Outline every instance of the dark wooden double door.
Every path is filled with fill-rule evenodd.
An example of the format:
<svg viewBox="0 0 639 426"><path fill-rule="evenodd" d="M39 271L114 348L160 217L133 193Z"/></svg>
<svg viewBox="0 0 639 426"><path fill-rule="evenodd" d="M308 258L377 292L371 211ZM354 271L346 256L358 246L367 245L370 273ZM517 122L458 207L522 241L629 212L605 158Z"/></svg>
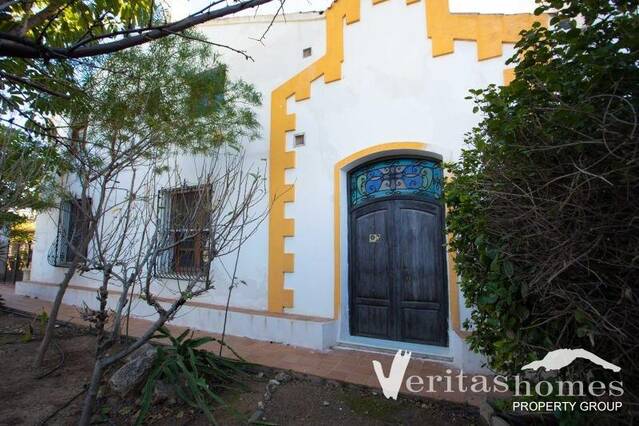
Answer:
<svg viewBox="0 0 639 426"><path fill-rule="evenodd" d="M447 288L443 228L443 206L436 201L394 198L389 198L371 202L350 211L349 244L349 276L350 330L352 335L441 346L448 346Z"/></svg>

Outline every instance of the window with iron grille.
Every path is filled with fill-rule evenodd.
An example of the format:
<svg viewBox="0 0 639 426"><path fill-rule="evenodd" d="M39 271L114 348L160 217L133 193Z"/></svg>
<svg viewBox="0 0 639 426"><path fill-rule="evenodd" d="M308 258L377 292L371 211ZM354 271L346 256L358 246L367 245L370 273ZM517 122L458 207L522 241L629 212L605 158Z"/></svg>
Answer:
<svg viewBox="0 0 639 426"><path fill-rule="evenodd" d="M209 265L210 201L211 185L194 186L161 190L159 194L159 221L161 246L164 247L157 260L155 269L156 275L160 277L180 279L207 279Z"/></svg>
<svg viewBox="0 0 639 426"><path fill-rule="evenodd" d="M88 220L87 215L83 214L81 206L82 202L79 199L74 201L68 200L62 201L59 208L58 226L56 239L49 252L48 257L48 261L52 266L61 267L66 267L70 265L73 260L76 253L86 258L87 254L87 246L80 250L84 237L88 231ZM89 209L92 201L88 199Z"/></svg>

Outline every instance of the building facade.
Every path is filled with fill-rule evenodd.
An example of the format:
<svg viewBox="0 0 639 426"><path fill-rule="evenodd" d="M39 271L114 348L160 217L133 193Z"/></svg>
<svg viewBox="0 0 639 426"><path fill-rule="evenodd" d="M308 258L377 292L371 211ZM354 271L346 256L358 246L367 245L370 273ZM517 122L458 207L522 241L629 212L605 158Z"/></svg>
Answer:
<svg viewBox="0 0 639 426"><path fill-rule="evenodd" d="M269 197L274 200L267 221L243 248L238 275L247 284L233 290L227 329L229 334L323 350L339 345L363 348L406 349L471 371L480 369L481 359L467 349L461 324L469 314L459 289L451 255L446 248L445 207L440 200L443 163L459 158L465 135L479 120L468 97L469 89L505 84L513 77L505 65L520 31L539 19L531 15L490 15L450 13L448 0L337 0L325 12L288 15L273 22L266 16L230 18L202 25L199 29L215 42L246 51L254 62L230 51L220 51L233 76L251 82L265 97L259 113L263 138L247 145L247 156L254 161L267 160ZM57 215L38 217L31 280L17 284L17 292L52 300L65 269L49 265L47 255L57 236ZM173 323L214 332L221 331L228 285L222 279L216 290L189 304ZM64 302L72 304L93 303L96 281L78 275L72 282ZM133 315L150 315L143 303L133 303ZM219 266L214 266L214 275L224 276Z"/></svg>

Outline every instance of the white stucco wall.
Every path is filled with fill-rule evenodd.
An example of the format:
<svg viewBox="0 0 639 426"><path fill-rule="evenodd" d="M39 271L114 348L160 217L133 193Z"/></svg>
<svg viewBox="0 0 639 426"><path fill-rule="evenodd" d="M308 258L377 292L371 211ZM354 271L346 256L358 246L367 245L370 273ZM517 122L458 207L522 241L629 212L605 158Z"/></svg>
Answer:
<svg viewBox="0 0 639 426"><path fill-rule="evenodd" d="M388 142L409 141L427 143L427 149L447 161L458 158L465 135L477 122L479 117L472 113L472 102L464 99L471 88L480 88L492 83L501 84L505 59L511 55L512 47L504 46L504 57L477 62L476 42L455 42L455 53L435 58L431 55L431 41L427 37L423 2L407 6L405 0L392 0L373 6L371 1L361 1L361 20L344 28L345 53L341 80L326 85L321 78L312 83L310 99L299 102L289 99L287 112L296 114L296 130L287 135L287 148L296 150L296 169L286 171L287 182L295 184L295 203L286 203L286 216L295 219L295 236L285 240L286 251L295 254L295 273L285 275L285 288L294 289L294 306L287 313L333 318L334 301L333 170L337 162L364 148ZM322 14L286 15L286 22L280 19L272 26L262 41L258 41L270 23L270 18L264 16L235 18L210 23L199 27L211 41L246 51L255 61L247 61L242 55L223 49L219 51L233 78L241 78L253 84L263 95L263 105L257 112L262 128L262 138L247 145L247 163L257 164L268 158L268 141L270 118L270 95L272 90L323 55L325 51L325 23ZM239 278L248 283L234 290L231 306L264 310L267 304L268 230L265 223L243 249L239 267ZM38 217L32 273L32 281L55 282L60 280L64 270L48 266L46 254L55 238L55 223L45 214ZM205 302L220 304L225 303L228 281L221 265L215 265L214 274L219 279L216 291L200 298ZM439 353L459 358L464 345L451 331L450 350ZM72 283L97 287L95 280L77 276ZM302 147L293 147L294 134L304 133L306 145ZM312 47L312 57L302 58L302 49ZM342 250L342 265L347 265L347 250ZM468 315L460 295L462 318ZM346 291L348 282L342 278L342 292Z"/></svg>
<svg viewBox="0 0 639 426"><path fill-rule="evenodd" d="M267 16L232 18L202 25L197 29L206 35L211 41L245 51L253 60L246 60L242 55L227 49L216 49L222 61L228 65L232 79L242 79L254 85L257 91L263 95L262 105L256 111L261 127L261 138L246 145L246 167L259 167L264 171L268 154L268 142L270 115L270 92L296 72L315 60L324 48L325 21L319 13L306 13L286 16L286 22L279 18L269 30L265 38L259 41L271 22L271 17ZM267 257L268 234L267 223L265 222L242 248L239 264L239 279L247 283L234 289L230 304L236 307L265 310L267 301ZM58 213L53 211L38 216L37 220L31 280L51 283L60 282L66 269L53 267L48 264L47 255L51 246L55 242ZM219 261L213 265L213 275L216 280L216 290L200 297L198 301L221 305L226 302L229 280L226 270ZM98 287L97 276L86 275L82 276L76 275L70 283L90 287ZM193 177L195 160L188 157L181 157L180 162L185 178ZM166 279L167 286L158 290L160 296L171 297L175 284ZM232 271L234 259L230 257L221 259L227 270ZM312 46L314 54L307 58L302 58L302 49ZM261 208L267 209L266 198Z"/></svg>
<svg viewBox="0 0 639 426"><path fill-rule="evenodd" d="M345 27L345 56L342 79L327 85L320 78L312 84L310 99L299 102L289 101L289 112L296 113L297 127L295 133L305 133L306 146L293 148L293 133L289 134L289 148L297 151L297 167L287 173L288 182L295 183L296 201L287 205L286 216L295 218L295 236L286 240L286 250L295 253L295 273L286 275L285 287L295 290L295 307L290 311L330 317L333 310L333 168L335 163L355 152L373 145L399 141L414 141L428 143L428 150L438 153L447 161L457 158L463 145L464 133L470 130L479 118L472 113L472 102L465 99L469 89L484 87L491 83L501 84L505 57L478 62L475 42L455 42L455 54L432 58L430 40L427 40L423 5L419 3L408 6L402 1L390 1L373 6L371 2L363 1L360 22Z"/></svg>

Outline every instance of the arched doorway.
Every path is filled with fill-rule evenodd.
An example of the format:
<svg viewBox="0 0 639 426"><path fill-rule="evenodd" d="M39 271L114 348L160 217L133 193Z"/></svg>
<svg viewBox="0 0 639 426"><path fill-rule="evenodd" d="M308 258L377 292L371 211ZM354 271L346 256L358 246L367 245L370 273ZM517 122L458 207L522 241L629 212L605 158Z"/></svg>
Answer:
<svg viewBox="0 0 639 426"><path fill-rule="evenodd" d="M351 335L442 346L448 345L448 313L446 267L444 239L444 211L441 199L443 173L439 162L431 159L404 156L387 158L363 164L349 173L349 322Z"/></svg>

